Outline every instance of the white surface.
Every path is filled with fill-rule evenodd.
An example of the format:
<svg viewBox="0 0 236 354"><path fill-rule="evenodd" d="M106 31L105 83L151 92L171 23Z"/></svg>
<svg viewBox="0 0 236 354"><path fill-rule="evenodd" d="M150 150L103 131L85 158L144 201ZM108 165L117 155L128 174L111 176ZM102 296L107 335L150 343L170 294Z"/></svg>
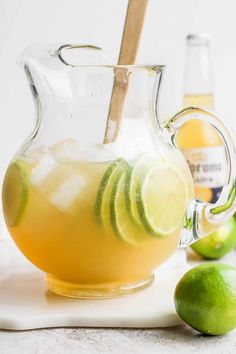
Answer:
<svg viewBox="0 0 236 354"><path fill-rule="evenodd" d="M186 271L187 267L184 260L184 254L177 252L162 268L156 275L156 280L151 287L133 294L112 299L100 300L84 300L70 299L55 295L48 291L45 286L43 273L39 271L26 262L22 263L21 257L14 255L16 251L14 246L7 240L1 244L0 258L3 259L3 254L8 254L9 259L6 263L1 265L0 298L0 329L6 329L21 330L38 328L55 327L135 327L139 328L146 327L163 327L179 325L181 321L176 314L173 301L173 295L176 283L181 275Z"/></svg>
<svg viewBox="0 0 236 354"><path fill-rule="evenodd" d="M1 154L0 165L0 181L7 163L31 130L34 119L34 108L29 88L22 68L16 65L17 59L24 48L34 42L73 42L97 44L105 49L109 56L117 58L126 8L127 0L42 0L38 1L24 0L0 0L0 7L0 109L0 140L5 154ZM235 130L235 108L236 56L235 23L236 1L232 0L223 1L217 0L150 0L146 20L145 28L137 61L141 63L149 63L166 64L167 68L165 72L160 104L160 117L165 118L176 110L181 104L185 43L185 35L190 32L209 32L212 36L212 55L215 65L216 110L224 115Z"/></svg>
<svg viewBox="0 0 236 354"><path fill-rule="evenodd" d="M28 331L4 331L0 330L0 354L63 354L67 353L74 354L96 354L100 353L119 354L154 354L158 353L165 354L174 354L178 353L185 354L212 354L213 352L219 354L235 354L236 342L236 331L233 331L224 336L212 337L203 336L187 326L183 326L168 328L139 329L89 328L69 328L47 329ZM222 262L236 265L236 250L221 260ZM28 267L27 262L15 251L14 258L20 263ZM1 249L5 254L6 248L5 243L0 243ZM181 251L180 263L175 266L182 264L185 254ZM5 258L5 266L10 263L9 256ZM4 264L0 264L1 269Z"/></svg>
<svg viewBox="0 0 236 354"><path fill-rule="evenodd" d="M224 336L214 337L209 337L201 335L197 332L185 325L169 328L135 329L122 328L118 329L110 328L70 328L44 329L28 331L12 331L0 330L0 354L63 354L67 353L76 354L95 354L99 353L120 354L152 354L156 353L167 354L174 354L179 353L186 354L191 352L194 354L212 354L212 352L219 354L235 354L236 342L236 331L233 331ZM17 250L13 245L8 236L8 239L0 242L0 259L1 279L7 280L11 272L13 262L23 270L29 268L29 264ZM235 250L221 260L222 262L234 265L236 266L236 252ZM181 267L185 261L185 252L182 250L178 252L178 258L175 257L175 267ZM195 257L191 262L193 264L199 263L199 258ZM173 267L173 261L163 267ZM9 253L9 243L11 248ZM34 267L30 267L32 272ZM17 305L21 306L21 302Z"/></svg>

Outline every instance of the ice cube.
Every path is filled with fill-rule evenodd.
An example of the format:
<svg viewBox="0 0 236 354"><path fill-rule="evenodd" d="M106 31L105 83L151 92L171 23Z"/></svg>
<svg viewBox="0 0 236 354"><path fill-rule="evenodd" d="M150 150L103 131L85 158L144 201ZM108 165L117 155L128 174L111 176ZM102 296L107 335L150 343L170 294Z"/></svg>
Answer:
<svg viewBox="0 0 236 354"><path fill-rule="evenodd" d="M53 192L49 197L50 202L59 209L59 210L64 211L69 208L69 207L79 195L83 189L86 184L86 180L81 175L75 174L70 176L67 179L57 187L56 191Z"/></svg>
<svg viewBox="0 0 236 354"><path fill-rule="evenodd" d="M46 177L56 168L57 164L55 160L51 155L47 154L41 158L36 166L32 170L30 179L31 183L33 186L37 186L41 185Z"/></svg>
<svg viewBox="0 0 236 354"><path fill-rule="evenodd" d="M84 156L86 151L86 160L90 162L105 162L113 160L116 158L112 152L109 149L102 145L96 144L92 145L88 145L85 147L84 145Z"/></svg>
<svg viewBox="0 0 236 354"><path fill-rule="evenodd" d="M25 155L26 157L31 159L34 160L38 160L42 159L44 155L48 154L48 148L41 146L39 146L39 147L32 150L26 151Z"/></svg>
<svg viewBox="0 0 236 354"><path fill-rule="evenodd" d="M103 162L112 160L115 158L109 149L102 145L97 144L93 144L82 142L81 141L79 145L73 138L69 138L56 144L51 147L50 150L51 153L57 161L62 161L66 162L75 161L80 162L84 161L91 162Z"/></svg>
<svg viewBox="0 0 236 354"><path fill-rule="evenodd" d="M58 160L63 161L67 161L80 160L81 156L81 150L79 146L75 140L71 138L69 138L56 144L52 146L51 145L50 151L54 157Z"/></svg>

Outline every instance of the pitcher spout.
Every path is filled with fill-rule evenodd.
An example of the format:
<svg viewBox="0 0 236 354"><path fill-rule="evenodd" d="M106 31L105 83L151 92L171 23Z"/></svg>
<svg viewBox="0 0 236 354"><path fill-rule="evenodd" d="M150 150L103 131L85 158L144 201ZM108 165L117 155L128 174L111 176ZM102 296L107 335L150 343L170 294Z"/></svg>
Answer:
<svg viewBox="0 0 236 354"><path fill-rule="evenodd" d="M143 137L149 137L152 132L158 130L156 107L163 69L162 66L148 65L111 65L107 57L101 56L102 49L93 45L53 45L38 44L28 47L21 56L21 64L24 68L34 98L36 111L36 126L33 135L45 145L64 140L69 136L77 141L89 144L110 144L117 140L123 145L122 141L127 140L128 135L133 134L137 142ZM134 149L139 146L138 142L132 145ZM76 64L74 54L76 52L77 59ZM42 126L43 134L39 134ZM135 139L131 139L132 144ZM96 57L96 64L90 64L95 62Z"/></svg>

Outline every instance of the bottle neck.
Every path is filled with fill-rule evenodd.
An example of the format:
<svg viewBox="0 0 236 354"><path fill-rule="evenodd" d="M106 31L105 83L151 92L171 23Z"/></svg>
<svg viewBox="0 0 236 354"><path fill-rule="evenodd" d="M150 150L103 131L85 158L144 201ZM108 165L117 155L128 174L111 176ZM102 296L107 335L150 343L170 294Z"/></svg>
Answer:
<svg viewBox="0 0 236 354"><path fill-rule="evenodd" d="M210 60L209 49L208 45L194 45L189 43L187 46L186 60L184 78L184 96L200 96L213 95L213 85L211 65Z"/></svg>

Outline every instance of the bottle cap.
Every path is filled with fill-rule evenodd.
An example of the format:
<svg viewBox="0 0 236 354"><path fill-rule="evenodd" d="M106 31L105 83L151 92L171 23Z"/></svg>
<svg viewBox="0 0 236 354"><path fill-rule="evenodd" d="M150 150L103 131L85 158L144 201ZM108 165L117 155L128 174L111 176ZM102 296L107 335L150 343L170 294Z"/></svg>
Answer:
<svg viewBox="0 0 236 354"><path fill-rule="evenodd" d="M193 34L188 34L186 37L186 41L188 45L193 45L200 46L209 45L210 43L211 36L207 33L202 33L204 34L198 33L200 34L197 33Z"/></svg>

